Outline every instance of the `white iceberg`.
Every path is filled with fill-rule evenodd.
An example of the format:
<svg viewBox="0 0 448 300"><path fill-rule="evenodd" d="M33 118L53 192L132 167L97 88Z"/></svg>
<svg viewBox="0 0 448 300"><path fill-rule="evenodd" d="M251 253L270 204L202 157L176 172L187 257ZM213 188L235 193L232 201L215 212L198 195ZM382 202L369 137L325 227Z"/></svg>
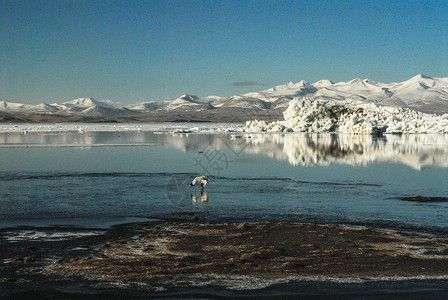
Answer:
<svg viewBox="0 0 448 300"><path fill-rule="evenodd" d="M372 134L379 135L385 133L448 133L448 114L441 115L429 114L416 111L406 108L383 106L358 100L320 100L305 98L296 98L290 102L288 107L284 113L284 121L267 122L254 120L246 122L245 131L250 132L332 132L358 134Z"/></svg>

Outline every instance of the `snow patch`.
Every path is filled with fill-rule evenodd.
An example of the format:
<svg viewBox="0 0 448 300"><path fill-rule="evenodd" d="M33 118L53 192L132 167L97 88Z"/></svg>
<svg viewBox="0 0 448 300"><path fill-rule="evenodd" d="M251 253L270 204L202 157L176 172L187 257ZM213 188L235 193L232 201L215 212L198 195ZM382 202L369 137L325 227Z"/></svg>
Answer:
<svg viewBox="0 0 448 300"><path fill-rule="evenodd" d="M7 241L11 242L28 241L58 241L77 238L93 236L104 234L104 231L52 231L30 230L18 230L11 232L7 233L2 237Z"/></svg>
<svg viewBox="0 0 448 300"><path fill-rule="evenodd" d="M110 100L104 100L102 101L96 100L92 98L79 98L74 100L62 103L64 105L70 107L77 107L86 108L98 106L99 107L109 108L113 108L114 106L113 102Z"/></svg>

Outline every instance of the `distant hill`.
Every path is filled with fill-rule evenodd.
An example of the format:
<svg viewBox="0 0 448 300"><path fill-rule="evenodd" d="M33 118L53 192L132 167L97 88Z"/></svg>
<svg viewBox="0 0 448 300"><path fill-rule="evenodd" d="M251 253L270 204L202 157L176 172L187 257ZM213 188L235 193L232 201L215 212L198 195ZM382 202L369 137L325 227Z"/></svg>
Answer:
<svg viewBox="0 0 448 300"><path fill-rule="evenodd" d="M227 97L211 96L201 98L193 95L183 95L172 101L151 101L128 105L117 105L109 100L96 100L92 98L79 98L71 101L60 103L31 105L4 101L0 101L0 122L114 122L209 121L243 122L250 119L277 120L283 119L283 114L292 99L299 97L318 100L359 100L380 105L407 108L423 112L440 114L448 112L448 78L431 77L419 74L408 80L396 83L380 83L370 79L354 79L347 82L334 83L329 80L324 79L311 84L305 81L276 86L265 90Z"/></svg>

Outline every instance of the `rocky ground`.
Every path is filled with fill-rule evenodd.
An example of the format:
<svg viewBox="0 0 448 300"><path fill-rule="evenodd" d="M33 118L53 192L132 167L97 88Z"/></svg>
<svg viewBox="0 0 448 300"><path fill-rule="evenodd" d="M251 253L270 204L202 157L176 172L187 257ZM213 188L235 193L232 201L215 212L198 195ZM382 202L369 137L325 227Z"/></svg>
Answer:
<svg viewBox="0 0 448 300"><path fill-rule="evenodd" d="M26 296L31 294L45 296L62 296L69 291L87 295L94 293L101 295L110 290L157 293L174 289L211 287L249 289L263 288L274 282L293 280L299 278L312 280L341 279L416 278L422 276L438 278L448 275L448 239L402 232L340 226L286 223L223 223L217 224L179 221L181 222L145 223L121 225L95 235L70 240L50 241L12 241L2 238L0 244L0 296ZM50 231L73 230L67 228L40 229ZM0 236L6 237L10 232L4 229ZM40 230L33 228L27 230Z"/></svg>

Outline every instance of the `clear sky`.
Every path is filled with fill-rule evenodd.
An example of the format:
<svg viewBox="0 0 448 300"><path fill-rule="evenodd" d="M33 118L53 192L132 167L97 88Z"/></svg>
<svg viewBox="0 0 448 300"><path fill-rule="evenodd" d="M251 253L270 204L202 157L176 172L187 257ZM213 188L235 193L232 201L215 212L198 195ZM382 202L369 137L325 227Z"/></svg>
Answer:
<svg viewBox="0 0 448 300"><path fill-rule="evenodd" d="M82 97L111 100L125 104L153 100L174 99L185 93L201 96L213 95L226 96L265 89L280 84L302 80L313 82L322 79L329 79L335 82L367 77L380 82L394 82L406 80L419 73L436 77L448 77L448 0L432 1L316 1L179 1L160 0L148 1L112 1L58 0L52 1L0 0L0 100L27 103L46 103L63 102Z"/></svg>

